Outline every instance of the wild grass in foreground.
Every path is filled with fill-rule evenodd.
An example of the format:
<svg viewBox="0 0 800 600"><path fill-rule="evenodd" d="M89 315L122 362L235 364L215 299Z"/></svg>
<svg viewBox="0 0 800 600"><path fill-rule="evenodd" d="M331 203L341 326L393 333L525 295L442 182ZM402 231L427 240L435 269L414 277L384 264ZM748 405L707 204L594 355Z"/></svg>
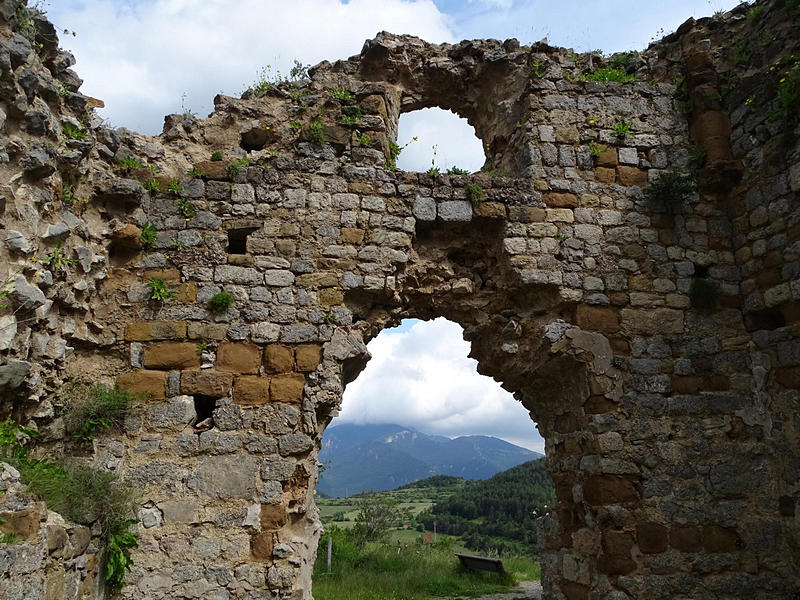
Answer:
<svg viewBox="0 0 800 600"><path fill-rule="evenodd" d="M532 559L503 557L506 573L476 573L463 570L453 553L452 538L443 538L435 544L414 544L399 548L388 544L370 543L362 545L353 542L348 533L334 527L329 530L320 543L313 584L313 595L316 600L425 600L444 597L471 596L505 591L522 579L538 579L539 567ZM328 575L326 567L327 539L333 537L332 572Z"/></svg>

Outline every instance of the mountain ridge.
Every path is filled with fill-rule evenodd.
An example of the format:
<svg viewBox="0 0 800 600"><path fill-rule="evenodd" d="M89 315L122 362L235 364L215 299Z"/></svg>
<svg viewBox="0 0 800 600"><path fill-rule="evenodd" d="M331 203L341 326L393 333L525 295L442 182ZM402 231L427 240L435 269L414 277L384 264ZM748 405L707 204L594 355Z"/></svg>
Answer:
<svg viewBox="0 0 800 600"><path fill-rule="evenodd" d="M538 458L543 455L491 436L462 436L452 439L438 435L428 435L414 428L393 424L360 425L344 424L328 428L325 433L319 459L328 466L321 475L317 488L321 493L331 496L346 496L368 491L390 490L411 482L436 475L449 475L473 479L484 479L521 463Z"/></svg>

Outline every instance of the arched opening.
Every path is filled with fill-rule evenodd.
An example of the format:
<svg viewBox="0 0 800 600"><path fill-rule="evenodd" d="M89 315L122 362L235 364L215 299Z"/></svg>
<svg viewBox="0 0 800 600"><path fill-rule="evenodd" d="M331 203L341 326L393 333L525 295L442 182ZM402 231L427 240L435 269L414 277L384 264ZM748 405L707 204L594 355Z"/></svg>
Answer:
<svg viewBox="0 0 800 600"><path fill-rule="evenodd" d="M397 159L397 167L409 172L430 172L464 174L480 171L484 166L486 158L482 141L477 137L474 127L465 119L451 111L433 107L400 114L397 143L402 150Z"/></svg>
<svg viewBox="0 0 800 600"><path fill-rule="evenodd" d="M523 579L534 579L543 519L552 506L555 491L542 461L545 442L537 432L527 409L493 379L479 374L461 326L442 317L427 321L404 319L398 327L383 330L367 346L372 357L363 372L345 389L341 411L324 432L319 458L322 468L316 488L321 520L327 532L319 548L314 582L314 598L327 598L334 580L340 586L359 585L341 574L351 568L348 545L371 526L387 530L370 538L357 567L365 570L382 551L403 555L403 548L423 554L441 570L457 572L458 564L452 552L498 555L516 565L530 566ZM336 549L332 550L333 579L327 579L328 538ZM365 572L358 575L377 587L384 583Z"/></svg>

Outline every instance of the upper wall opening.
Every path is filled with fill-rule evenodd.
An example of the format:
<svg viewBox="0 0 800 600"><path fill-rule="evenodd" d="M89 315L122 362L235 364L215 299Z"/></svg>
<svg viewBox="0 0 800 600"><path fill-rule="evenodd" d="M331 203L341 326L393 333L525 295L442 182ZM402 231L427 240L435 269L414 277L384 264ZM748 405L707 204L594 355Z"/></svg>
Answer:
<svg viewBox="0 0 800 600"><path fill-rule="evenodd" d="M397 144L403 149L397 160L397 167L406 171L425 172L431 169L438 169L442 174L449 171L459 173L466 171L470 173L478 171L484 166L485 158L482 141L477 137L475 130L467 121L451 111L434 107L401 114L399 120Z"/></svg>

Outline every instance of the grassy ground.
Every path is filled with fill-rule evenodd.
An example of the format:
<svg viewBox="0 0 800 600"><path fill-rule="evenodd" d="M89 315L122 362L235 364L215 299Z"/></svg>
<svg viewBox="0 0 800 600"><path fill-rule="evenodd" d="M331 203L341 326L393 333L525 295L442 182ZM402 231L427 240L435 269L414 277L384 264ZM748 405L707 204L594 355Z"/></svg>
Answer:
<svg viewBox="0 0 800 600"><path fill-rule="evenodd" d="M326 539L321 543L314 576L313 593L316 600L426 600L445 597L472 596L506 591L519 581L539 579L539 566L533 559L514 557L503 557L506 574L476 573L463 570L454 554L459 549L445 538L435 545L410 543L396 538L387 544L370 543L360 548L335 534L331 574L326 573ZM413 532L394 532L404 534Z"/></svg>

